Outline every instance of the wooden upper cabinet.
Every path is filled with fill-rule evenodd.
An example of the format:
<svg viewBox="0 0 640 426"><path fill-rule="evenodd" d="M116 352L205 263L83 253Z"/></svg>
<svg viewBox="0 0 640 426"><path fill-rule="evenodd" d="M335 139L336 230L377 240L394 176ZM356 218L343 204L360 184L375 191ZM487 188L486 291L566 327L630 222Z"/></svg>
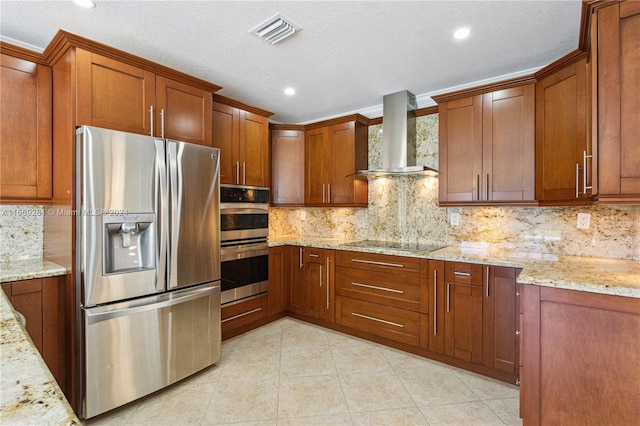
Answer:
<svg viewBox="0 0 640 426"><path fill-rule="evenodd" d="M268 118L264 116L240 110L239 153L239 160L242 166L241 171L242 184L246 185L268 187L270 179L269 164L269 137Z"/></svg>
<svg viewBox="0 0 640 426"><path fill-rule="evenodd" d="M523 84L491 92L466 97L447 99L447 94L436 99L439 103L440 149L440 205L534 204L535 163L534 114L534 84Z"/></svg>
<svg viewBox="0 0 640 426"><path fill-rule="evenodd" d="M292 129L272 127L271 132L271 170L272 174L271 185L271 200L273 205L304 205L304 129Z"/></svg>
<svg viewBox="0 0 640 426"><path fill-rule="evenodd" d="M306 131L305 140L305 204L323 206L366 206L368 202L368 186L366 181L349 176L357 171L366 169L368 162L368 120L361 116L350 116L342 119L313 124L311 129Z"/></svg>
<svg viewBox="0 0 640 426"><path fill-rule="evenodd" d="M239 170L236 169L236 163L234 159L239 155L234 150L238 151L239 131L239 109L216 102L214 102L212 111L213 133L213 146L220 149L220 182L228 184L236 184L239 177Z"/></svg>
<svg viewBox="0 0 640 426"><path fill-rule="evenodd" d="M479 181L482 174L482 95L470 97L446 102L439 104L439 201L458 202L470 202L479 200Z"/></svg>
<svg viewBox="0 0 640 426"><path fill-rule="evenodd" d="M329 178L327 174L327 153L329 149L328 140L328 127L322 127L306 131L305 138L305 147L304 151L305 159L305 204L324 204L326 200L327 185Z"/></svg>
<svg viewBox="0 0 640 426"><path fill-rule="evenodd" d="M591 203L592 187L592 168L593 160L590 140L589 103L588 86L589 82L586 57L582 57L543 77L536 83L536 199L541 203L549 205L561 205L581 203Z"/></svg>
<svg viewBox="0 0 640 426"><path fill-rule="evenodd" d="M599 158L598 177L599 203L640 203L640 144L638 138L640 128L640 2L626 1L601 8L597 12L598 141Z"/></svg>
<svg viewBox="0 0 640 426"><path fill-rule="evenodd" d="M213 125L212 116L212 93L208 91L169 79L165 77L157 76L156 81L156 89L155 116L159 118L155 123L154 135L174 140L208 146L212 146L212 129Z"/></svg>
<svg viewBox="0 0 640 426"><path fill-rule="evenodd" d="M5 200L13 200L21 202L51 200L52 194L52 71L48 66L4 54L0 54L0 96L1 100L0 111L0 150L1 154L0 175L0 199Z"/></svg>
<svg viewBox="0 0 640 426"><path fill-rule="evenodd" d="M151 135L151 109L155 102L155 74L151 72L83 49L77 48L75 52L77 71L77 107L75 125L87 125L146 135Z"/></svg>
<svg viewBox="0 0 640 426"><path fill-rule="evenodd" d="M535 92L533 84L521 86L488 93L483 95L483 176L484 180L481 185L485 192L484 200L491 202L530 201L535 200L535 141L534 132Z"/></svg>
<svg viewBox="0 0 640 426"><path fill-rule="evenodd" d="M271 113L264 111L265 115L254 113L216 100L213 104L213 146L219 148L221 152L220 182L224 184L234 184L265 187L269 186L269 136L268 119L266 115Z"/></svg>

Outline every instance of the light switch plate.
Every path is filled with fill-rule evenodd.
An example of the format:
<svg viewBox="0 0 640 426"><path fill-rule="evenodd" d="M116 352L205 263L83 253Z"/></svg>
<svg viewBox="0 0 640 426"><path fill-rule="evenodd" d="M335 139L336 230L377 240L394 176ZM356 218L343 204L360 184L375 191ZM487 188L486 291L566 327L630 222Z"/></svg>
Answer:
<svg viewBox="0 0 640 426"><path fill-rule="evenodd" d="M453 226L459 226L460 224L460 213L451 213L450 216L450 225Z"/></svg>
<svg viewBox="0 0 640 426"><path fill-rule="evenodd" d="M583 229L588 230L590 227L590 214L586 213L578 213L577 218L577 225L576 225L578 229Z"/></svg>

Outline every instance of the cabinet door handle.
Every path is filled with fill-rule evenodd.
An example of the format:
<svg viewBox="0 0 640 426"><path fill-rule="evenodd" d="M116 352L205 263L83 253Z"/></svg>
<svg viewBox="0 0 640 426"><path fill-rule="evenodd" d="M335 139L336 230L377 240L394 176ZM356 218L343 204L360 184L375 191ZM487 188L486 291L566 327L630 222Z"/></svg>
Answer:
<svg viewBox="0 0 640 426"><path fill-rule="evenodd" d="M454 274L456 276L467 277L471 277L472 275L471 273L461 272L455 271Z"/></svg>
<svg viewBox="0 0 640 426"><path fill-rule="evenodd" d="M480 176L478 173L476 176L476 201L479 201L480 199Z"/></svg>
<svg viewBox="0 0 640 426"><path fill-rule="evenodd" d="M240 184L240 166L239 161L236 161L236 184Z"/></svg>
<svg viewBox="0 0 640 426"><path fill-rule="evenodd" d="M150 136L153 137L154 135L154 109L153 105L151 105L149 110L150 114Z"/></svg>
<svg viewBox="0 0 640 426"><path fill-rule="evenodd" d="M323 284L323 265L320 265L319 272L319 284L321 288Z"/></svg>
<svg viewBox="0 0 640 426"><path fill-rule="evenodd" d="M576 176L576 187L575 198L579 198L579 165L580 164L576 163L575 178Z"/></svg>
<svg viewBox="0 0 640 426"><path fill-rule="evenodd" d="M327 184L327 202L330 203L331 203L331 185L329 184Z"/></svg>
<svg viewBox="0 0 640 426"><path fill-rule="evenodd" d="M447 308L447 312L450 312L450 283L447 282L446 297Z"/></svg>
<svg viewBox="0 0 640 426"><path fill-rule="evenodd" d="M437 334L437 270L434 269L434 280L433 278L434 286L433 285L434 289L433 299L434 297L433 305L434 309L433 318L433 332L435 337Z"/></svg>
<svg viewBox="0 0 640 426"><path fill-rule="evenodd" d="M376 286L355 282L350 283L355 286L369 288L384 291L396 293L400 294L404 294L404 291L400 290Z"/></svg>
<svg viewBox="0 0 640 426"><path fill-rule="evenodd" d="M301 246L299 249L299 268L302 269L303 267L303 250Z"/></svg>
<svg viewBox="0 0 640 426"><path fill-rule="evenodd" d="M319 255L314 253L310 253L309 256L310 257L315 258L319 258Z"/></svg>
<svg viewBox="0 0 640 426"><path fill-rule="evenodd" d="M358 317L378 322L390 325L401 328L405 327L401 324L400 324L393 322L365 315L354 312L352 312L352 315Z"/></svg>
<svg viewBox="0 0 640 426"><path fill-rule="evenodd" d="M246 185L246 162L244 162L242 163L243 175L243 184Z"/></svg>
<svg viewBox="0 0 640 426"><path fill-rule="evenodd" d="M488 265L486 268L486 297L489 298L489 279L490 269Z"/></svg>
<svg viewBox="0 0 640 426"><path fill-rule="evenodd" d="M374 265L385 266L403 268L404 266L403 264L399 264L383 262L365 260L361 259L351 259L352 262L359 263L370 264Z"/></svg>
<svg viewBox="0 0 640 426"><path fill-rule="evenodd" d="M322 203L325 203L325 189L326 185L324 184L322 184Z"/></svg>
<svg viewBox="0 0 640 426"><path fill-rule="evenodd" d="M489 201L489 174L487 174L486 177L486 186L485 190L486 194L486 200Z"/></svg>
<svg viewBox="0 0 640 426"><path fill-rule="evenodd" d="M221 323L224 323L230 321L249 315L253 313L258 312L262 310L262 308L258 308L239 314L228 318L221 321Z"/></svg>
<svg viewBox="0 0 640 426"><path fill-rule="evenodd" d="M161 109L161 138L164 139L165 137L165 110L163 109Z"/></svg>
<svg viewBox="0 0 640 426"><path fill-rule="evenodd" d="M329 300L330 296L329 292L330 280L330 270L329 266L330 260L327 256L326 261L326 309L329 310Z"/></svg>
<svg viewBox="0 0 640 426"><path fill-rule="evenodd" d="M587 190L593 189L593 186L587 186L587 159L589 158L593 159L593 155L587 155L586 149L584 152L583 150L583 184L584 192L585 196L587 194Z"/></svg>

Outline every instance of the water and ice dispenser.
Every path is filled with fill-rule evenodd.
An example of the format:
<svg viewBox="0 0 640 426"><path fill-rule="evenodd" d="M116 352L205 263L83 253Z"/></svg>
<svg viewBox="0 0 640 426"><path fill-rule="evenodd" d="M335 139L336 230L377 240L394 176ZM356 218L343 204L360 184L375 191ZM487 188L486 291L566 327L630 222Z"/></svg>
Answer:
<svg viewBox="0 0 640 426"><path fill-rule="evenodd" d="M109 215L103 216L104 237L103 241L104 271L104 275L155 269L156 263L157 226L155 213L147 213L145 214Z"/></svg>

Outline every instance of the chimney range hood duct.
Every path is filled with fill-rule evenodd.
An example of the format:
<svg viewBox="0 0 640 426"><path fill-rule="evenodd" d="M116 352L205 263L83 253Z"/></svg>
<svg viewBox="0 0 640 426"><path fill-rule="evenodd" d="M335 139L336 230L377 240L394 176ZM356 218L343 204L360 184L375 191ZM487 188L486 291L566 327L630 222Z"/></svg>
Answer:
<svg viewBox="0 0 640 426"><path fill-rule="evenodd" d="M415 110L417 106L415 96L407 90L383 96L383 133L382 156L382 170L366 170L358 171L356 175L362 177L378 177L396 175L421 174L431 176L437 176L437 170L424 166L416 165L416 125Z"/></svg>

